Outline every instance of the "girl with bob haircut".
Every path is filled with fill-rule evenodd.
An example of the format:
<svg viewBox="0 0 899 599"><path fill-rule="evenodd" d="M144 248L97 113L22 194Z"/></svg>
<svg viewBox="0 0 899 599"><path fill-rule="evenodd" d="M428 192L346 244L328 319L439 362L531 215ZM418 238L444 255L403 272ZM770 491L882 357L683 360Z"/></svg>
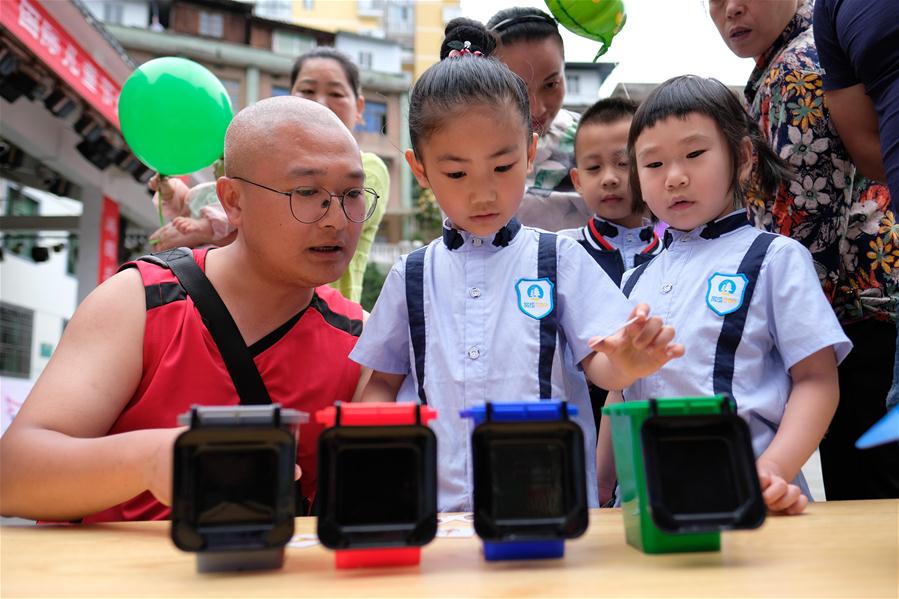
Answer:
<svg viewBox="0 0 899 599"><path fill-rule="evenodd" d="M686 347L685 358L639 380L622 392L625 402L653 397L731 395L751 431L763 496L770 511L791 514L801 513L811 497L800 470L824 435L838 403L837 365L852 349L822 291L808 250L793 239L752 228L743 204L747 191L771 195L788 172L779 157L770 149L734 94L717 80L687 75L670 79L655 89L635 113L628 137L631 186L657 217L669 224L664 251L652 261L625 273L622 283L624 294L633 300L648 303L674 327ZM608 427L602 425L598 454L601 500L608 499L615 484ZM621 394L610 394L609 403L622 400Z"/></svg>

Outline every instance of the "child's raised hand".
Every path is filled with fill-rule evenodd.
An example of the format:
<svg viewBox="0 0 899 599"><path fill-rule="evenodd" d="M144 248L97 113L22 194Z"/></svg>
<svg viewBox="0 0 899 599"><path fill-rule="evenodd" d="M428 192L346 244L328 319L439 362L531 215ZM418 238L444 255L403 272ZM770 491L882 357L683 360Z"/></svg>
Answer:
<svg viewBox="0 0 899 599"><path fill-rule="evenodd" d="M187 203L187 199L190 188L180 179L176 177L161 177L157 174L147 183L150 190L157 192L154 196L153 201L158 207L158 202L162 202L162 210L164 215L170 219L176 216L183 215L189 212Z"/></svg>
<svg viewBox="0 0 899 599"><path fill-rule="evenodd" d="M211 236L212 234L212 228L210 223L206 220L180 216L172 219L172 225L181 233L185 235L191 235L200 233Z"/></svg>
<svg viewBox="0 0 899 599"><path fill-rule="evenodd" d="M760 461L756 464L763 498L769 511L776 514L785 515L797 515L804 511L809 501L798 486L787 482L774 466Z"/></svg>
<svg viewBox="0 0 899 599"><path fill-rule="evenodd" d="M660 317L649 317L649 305L641 303L634 308L628 321L620 330L609 336L590 338L589 345L594 351L605 354L609 361L627 377L632 380L646 376L656 371L671 359L683 356L685 350L682 344L672 343L675 334L674 327L665 325Z"/></svg>

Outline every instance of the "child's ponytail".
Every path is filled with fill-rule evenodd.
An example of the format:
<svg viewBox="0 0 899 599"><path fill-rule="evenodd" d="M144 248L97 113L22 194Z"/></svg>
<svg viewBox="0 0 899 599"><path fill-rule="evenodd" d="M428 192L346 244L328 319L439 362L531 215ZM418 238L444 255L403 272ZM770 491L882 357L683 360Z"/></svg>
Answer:
<svg viewBox="0 0 899 599"><path fill-rule="evenodd" d="M499 111L519 114L529 139L531 130L531 123L527 87L524 81L503 64L490 56L496 46L496 39L480 22L464 18L455 18L447 24L440 52L441 61L427 69L416 82L410 95L408 117L411 144L416 156L421 157L421 142L434 132L445 126L448 121L478 106L494 107Z"/></svg>
<svg viewBox="0 0 899 599"><path fill-rule="evenodd" d="M463 55L467 52L473 55L486 57L491 55L496 46L496 40L480 22L471 19L459 17L451 20L445 27L445 37L441 44L439 56L441 60L446 59L455 50ZM453 53L454 57L461 57L460 55ZM469 47L464 47L467 41Z"/></svg>

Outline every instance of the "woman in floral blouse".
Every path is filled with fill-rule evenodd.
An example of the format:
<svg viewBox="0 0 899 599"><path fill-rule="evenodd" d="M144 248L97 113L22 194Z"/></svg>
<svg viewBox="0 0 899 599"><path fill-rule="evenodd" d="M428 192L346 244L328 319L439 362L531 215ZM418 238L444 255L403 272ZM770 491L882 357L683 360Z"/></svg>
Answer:
<svg viewBox="0 0 899 599"><path fill-rule="evenodd" d="M813 0L709 0L710 14L727 46L739 57L754 57L757 65L744 89L749 112L758 122L772 147L795 169L795 178L774 197L751 197L749 208L757 226L796 238L812 252L821 284L855 349L839 367L841 400L834 420L820 448L827 500L899 497L899 446L885 447L880 450L858 451L853 442L885 412L885 398L890 385L896 342L894 323L899 295L899 225L889 208L890 198L887 187L863 178L856 168L830 120L823 93L820 67L812 30Z"/></svg>

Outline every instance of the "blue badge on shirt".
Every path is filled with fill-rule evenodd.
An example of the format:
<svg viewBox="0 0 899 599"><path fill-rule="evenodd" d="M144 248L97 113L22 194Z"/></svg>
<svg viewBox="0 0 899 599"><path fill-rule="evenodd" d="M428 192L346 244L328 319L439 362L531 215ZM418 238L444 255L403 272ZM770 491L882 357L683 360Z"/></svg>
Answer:
<svg viewBox="0 0 899 599"><path fill-rule="evenodd" d="M748 284L748 279L743 273L731 274L714 273L708 280L708 289L706 297L707 304L712 311L721 316L737 311L742 305L746 288Z"/></svg>
<svg viewBox="0 0 899 599"><path fill-rule="evenodd" d="M525 315L538 320L542 319L551 313L554 308L554 285L547 277L538 279L519 279L516 283L515 288L517 295L519 308Z"/></svg>

